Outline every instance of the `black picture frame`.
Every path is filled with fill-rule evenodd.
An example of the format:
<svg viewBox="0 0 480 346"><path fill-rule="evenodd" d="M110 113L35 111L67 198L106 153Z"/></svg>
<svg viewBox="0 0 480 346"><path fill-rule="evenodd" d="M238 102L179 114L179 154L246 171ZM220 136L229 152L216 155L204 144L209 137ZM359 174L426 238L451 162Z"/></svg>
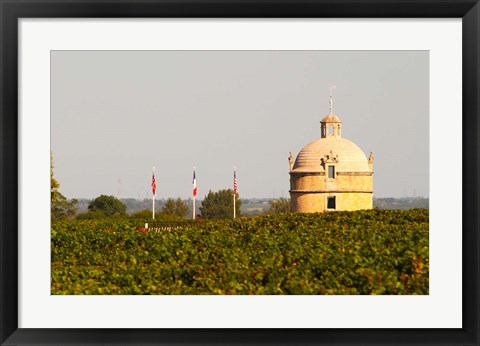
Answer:
<svg viewBox="0 0 480 346"><path fill-rule="evenodd" d="M255 344L296 345L305 344L332 345L346 344L355 345L391 344L430 345L479 345L479 225L478 212L479 120L479 62L480 6L477 0L421 0L417 1L383 0L227 0L113 0L109 1L71 0L0 0L1 30L1 113L0 118L1 140L0 177L1 183L0 206L0 266L1 270L0 313L0 345L114 345L118 344L139 345L153 344L164 345L194 344L199 345L251 345ZM18 158L18 18L75 18L83 18L212 17L235 18L271 17L390 18L462 18L463 90L463 127L462 131L463 193L462 235L463 255L462 263L463 291L463 327L458 329L20 329L18 325Z"/></svg>

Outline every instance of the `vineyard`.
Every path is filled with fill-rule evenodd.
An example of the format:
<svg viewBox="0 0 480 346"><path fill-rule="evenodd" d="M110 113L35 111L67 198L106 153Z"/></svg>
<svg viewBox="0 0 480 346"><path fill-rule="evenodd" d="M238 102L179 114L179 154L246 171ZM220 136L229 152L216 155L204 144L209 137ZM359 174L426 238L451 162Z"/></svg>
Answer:
<svg viewBox="0 0 480 346"><path fill-rule="evenodd" d="M428 209L405 210L377 210L315 214L288 214L196 222L163 229L158 232L137 232L145 223L132 219L77 220L54 222L51 228L51 294L128 294L269 294L310 294L429 294L429 286Z"/></svg>

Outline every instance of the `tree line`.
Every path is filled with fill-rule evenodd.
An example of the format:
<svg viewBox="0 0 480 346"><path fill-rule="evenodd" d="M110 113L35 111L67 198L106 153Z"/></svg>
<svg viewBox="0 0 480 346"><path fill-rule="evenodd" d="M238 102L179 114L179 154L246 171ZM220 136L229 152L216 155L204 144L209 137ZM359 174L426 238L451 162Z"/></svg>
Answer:
<svg viewBox="0 0 480 346"><path fill-rule="evenodd" d="M51 155L51 217L52 221L75 217L79 219L95 219L109 217L122 217L127 216L127 207L122 201L113 196L102 195L91 201L88 206L88 211L77 215L77 200L73 199L69 201L59 192L60 184L54 177L53 168L53 159ZM208 219L233 218L233 198L235 198L235 210L237 216L241 216L241 201L237 195L234 196L233 189L225 189L213 192L211 189L202 202L199 217ZM161 221L181 221L188 217L191 211L184 201L179 198L175 199L169 198L159 212L155 213L155 219ZM290 212L290 200L285 198L281 198L277 200L270 201L270 213L277 214ZM152 210L145 209L134 213L128 216L135 218L147 219L152 218Z"/></svg>
<svg viewBox="0 0 480 346"><path fill-rule="evenodd" d="M210 191L204 199L200 208L201 214L196 217L211 219L230 218L233 214L233 190L229 189L215 192ZM89 203L87 212L79 214L76 218L83 219L93 219L107 217L116 217L127 216L127 209L125 204L117 198L113 196L101 195L93 200ZM168 198L163 206L155 215L155 219L161 221L179 221L183 220L191 215L191 210L181 198ZM152 209L145 209L133 213L129 216L135 218L149 219L152 218ZM241 201L236 197L236 215L242 215L240 210Z"/></svg>

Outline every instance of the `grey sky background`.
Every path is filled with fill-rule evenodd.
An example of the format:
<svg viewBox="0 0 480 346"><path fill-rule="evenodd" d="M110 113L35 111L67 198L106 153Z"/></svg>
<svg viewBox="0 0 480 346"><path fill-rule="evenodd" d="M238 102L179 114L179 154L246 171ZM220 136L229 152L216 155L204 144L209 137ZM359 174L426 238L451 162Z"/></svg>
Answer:
<svg viewBox="0 0 480 346"><path fill-rule="evenodd" d="M52 51L51 56L51 146L54 158L54 173L61 186L60 191L69 198L93 198L103 194L126 198L151 198L151 167L156 166L157 198L191 197L193 165L197 170L198 198L202 198L210 191L233 187L233 167L236 166L240 198L289 196L288 152L292 151L295 157L304 145L320 136L320 119L329 112L329 87L334 84L334 112L343 121L342 136L356 143L365 153L374 151L374 197L429 196L429 57L427 51Z"/></svg>

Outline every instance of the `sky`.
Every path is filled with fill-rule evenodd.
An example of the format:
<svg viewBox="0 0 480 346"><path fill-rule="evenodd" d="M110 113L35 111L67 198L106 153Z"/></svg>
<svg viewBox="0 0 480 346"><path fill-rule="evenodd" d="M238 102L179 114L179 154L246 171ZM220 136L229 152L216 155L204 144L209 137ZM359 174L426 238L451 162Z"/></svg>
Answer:
<svg viewBox="0 0 480 346"><path fill-rule="evenodd" d="M102 194L125 198L151 198L151 179L154 166L157 183L157 199L175 197L188 198L192 196L192 174L195 166L198 190L197 198L202 199L210 191L233 188L233 170L236 166L239 198L276 198L289 196L289 172L288 155L291 150L295 157L306 144L320 136L320 119L329 112L330 87L334 84L333 111L342 121L342 136L358 145L368 155L371 150L374 154L374 197L429 196L429 55L427 51L51 51L51 147L54 163L54 175L60 184L60 191L68 198L94 198Z"/></svg>

